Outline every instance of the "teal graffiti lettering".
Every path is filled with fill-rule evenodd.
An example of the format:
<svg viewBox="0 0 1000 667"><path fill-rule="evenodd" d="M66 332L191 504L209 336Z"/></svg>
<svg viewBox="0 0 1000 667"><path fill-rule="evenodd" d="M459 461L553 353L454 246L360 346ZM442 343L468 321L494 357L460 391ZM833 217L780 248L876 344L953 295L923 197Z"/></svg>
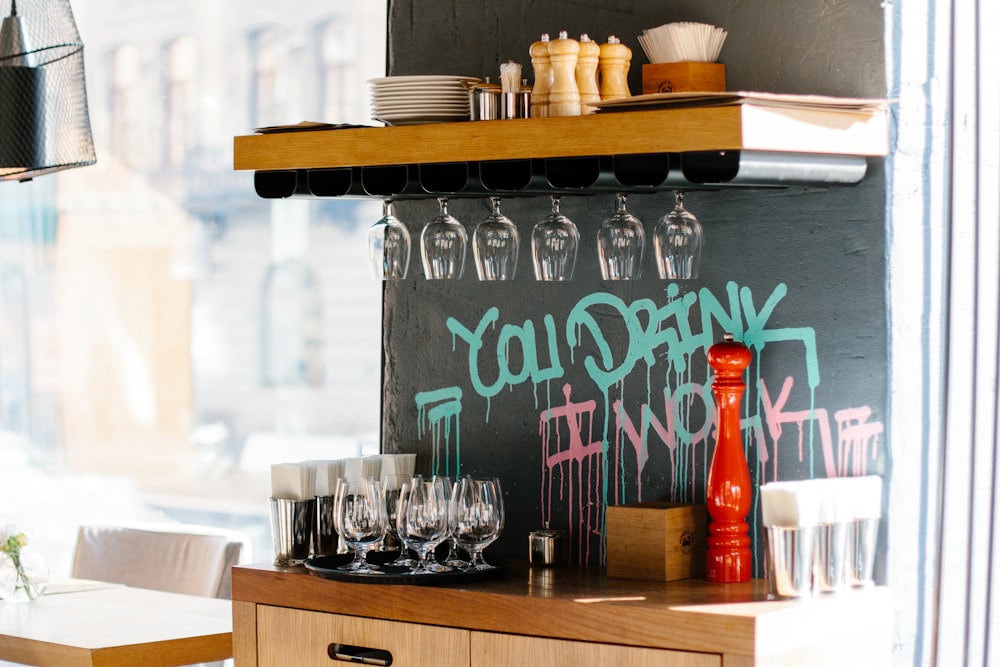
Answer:
<svg viewBox="0 0 1000 667"><path fill-rule="evenodd" d="M485 343L487 332L499 320L499 308L491 307L483 316L473 331L453 317L447 318L447 328L456 336L469 345L467 362L470 381L477 394L488 399L496 395L506 386L515 386L529 380L537 384L562 377L564 373L558 350L558 336L554 319L550 314L543 317L545 333L544 342L548 355L548 366L543 368L540 363L535 324L530 320L526 320L523 325L506 324L502 326L494 344L495 366L493 370L496 375L495 381L489 385L483 378L484 365L490 362ZM512 368L511 357L512 347L515 343L520 349L522 361L519 369Z"/></svg>
<svg viewBox="0 0 1000 667"><path fill-rule="evenodd" d="M439 475L443 463L445 474L451 474L450 465L451 438L453 431L455 436L454 444L456 472L460 472L460 422L462 391L460 387L447 387L442 389L419 392L414 396L418 414L417 425L419 438L423 438L429 431L432 435L433 452L432 471Z"/></svg>
<svg viewBox="0 0 1000 667"><path fill-rule="evenodd" d="M752 290L731 281L726 285L724 298L719 298L707 288L681 294L675 283L666 288L667 302L661 306L647 297L628 303L613 294L599 292L588 295L578 301L567 316L561 341L555 320L550 313L543 316L543 333L530 318L521 324L504 324L493 341L488 333L499 323L500 313L497 307L489 308L473 329L451 316L446 325L455 338L468 343L467 362L470 383L475 392L488 400L497 395L506 386L511 388L530 381L536 385L563 377L565 372L560 359L560 343L567 345L570 352L582 347L589 351L582 361L584 369L598 390L604 393L631 374L641 361L648 369L663 361L677 373L686 372L691 356L700 350L705 352L716 341L718 328L753 348L757 357L768 343L794 341L803 343L808 386L814 389L820 381L815 331L810 327L769 329L768 325L777 307L787 294L787 286L779 282L759 308L755 302ZM548 366L542 367L542 359L546 353ZM692 322L700 324L700 331L692 327Z"/></svg>

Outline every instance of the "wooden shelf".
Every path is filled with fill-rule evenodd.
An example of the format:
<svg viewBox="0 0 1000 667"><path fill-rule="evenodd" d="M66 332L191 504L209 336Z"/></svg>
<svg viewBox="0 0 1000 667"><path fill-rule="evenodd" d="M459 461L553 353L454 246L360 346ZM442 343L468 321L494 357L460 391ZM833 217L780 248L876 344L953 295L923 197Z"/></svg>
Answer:
<svg viewBox="0 0 1000 667"><path fill-rule="evenodd" d="M740 104L725 106L627 111L572 117L460 122L409 126L313 130L237 136L234 141L234 168L262 174L257 193L266 198L303 194L319 196L432 196L439 194L482 196L487 193L528 194L581 191L593 188L630 191L725 185L764 186L799 184L854 184L863 178L868 158L886 155L888 148L887 116L884 110L849 111L814 108L788 108ZM512 176L492 180L498 171Z"/></svg>

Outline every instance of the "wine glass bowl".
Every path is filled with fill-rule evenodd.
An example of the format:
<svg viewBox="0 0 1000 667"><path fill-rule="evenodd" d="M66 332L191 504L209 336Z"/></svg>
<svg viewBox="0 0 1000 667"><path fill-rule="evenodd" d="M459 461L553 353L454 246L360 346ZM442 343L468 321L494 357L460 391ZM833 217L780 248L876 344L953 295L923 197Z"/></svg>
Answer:
<svg viewBox="0 0 1000 667"><path fill-rule="evenodd" d="M454 488L449 508L449 520L451 532L459 546L470 554L470 560L466 570L472 571L493 569L493 566L485 562L482 552L485 548L499 537L502 523L501 502L497 488L492 479L475 479L467 476L459 479Z"/></svg>
<svg viewBox="0 0 1000 667"><path fill-rule="evenodd" d="M552 210L546 218L536 224L532 231L532 255L536 280L545 281L572 281L579 242L579 232L575 224L559 210L560 196L552 196Z"/></svg>
<svg viewBox="0 0 1000 667"><path fill-rule="evenodd" d="M426 279L458 279L463 277L467 242L467 234L463 225L447 212L448 198L438 198L439 214L424 226L421 233L421 255Z"/></svg>
<svg viewBox="0 0 1000 667"><path fill-rule="evenodd" d="M473 250L478 277L481 281L504 280L513 279L516 271L519 249L519 234L513 222L499 211L500 197L490 197L492 209L488 217L475 228L473 235Z"/></svg>
<svg viewBox="0 0 1000 667"><path fill-rule="evenodd" d="M407 277L411 251L411 239L408 229L395 214L395 204L390 200L384 200L383 205L383 216L370 227L367 235L370 271L373 278L380 280L403 279Z"/></svg>
<svg viewBox="0 0 1000 667"><path fill-rule="evenodd" d="M412 574L429 574L435 572L430 563L429 555L448 535L449 526L448 517L448 500L445 494L445 488L440 478L426 479L419 475L414 475L411 481L402 487L399 498L397 512L397 528L400 538L406 546L418 554L418 562L411 571Z"/></svg>
<svg viewBox="0 0 1000 667"><path fill-rule="evenodd" d="M641 222L626 210L626 195L618 193L616 210L614 214L603 222L598 232L598 255L602 278L606 280L636 280L640 278L645 244L645 233Z"/></svg>
<svg viewBox="0 0 1000 667"><path fill-rule="evenodd" d="M701 223L684 206L684 196L682 192L675 192L675 207L659 220L654 231L654 242L658 271L661 279L685 280L698 278L698 274L703 243L703 233Z"/></svg>
<svg viewBox="0 0 1000 667"><path fill-rule="evenodd" d="M429 557L429 567L436 571L450 571L454 569L463 569L468 566L468 562L461 559L458 554L458 543L451 529L450 516L451 518L450 507L449 503L449 531L446 540L448 547L447 553L440 559L437 558L437 554L433 550ZM455 484L450 477L444 476L439 477L444 487L446 500L450 503L453 496Z"/></svg>
<svg viewBox="0 0 1000 667"><path fill-rule="evenodd" d="M394 474L383 476L382 482L387 516L386 534L399 545L399 555L386 565L396 567L412 567L418 562L406 555L407 548L399 536L397 514L400 496L403 486L412 480L413 474Z"/></svg>
<svg viewBox="0 0 1000 667"><path fill-rule="evenodd" d="M368 478L342 479L337 487L335 505L335 525L338 532L355 556L352 562L339 568L353 573L366 574L376 574L380 572L377 567L368 563L367 555L384 537L386 532L387 516L382 486L378 480Z"/></svg>

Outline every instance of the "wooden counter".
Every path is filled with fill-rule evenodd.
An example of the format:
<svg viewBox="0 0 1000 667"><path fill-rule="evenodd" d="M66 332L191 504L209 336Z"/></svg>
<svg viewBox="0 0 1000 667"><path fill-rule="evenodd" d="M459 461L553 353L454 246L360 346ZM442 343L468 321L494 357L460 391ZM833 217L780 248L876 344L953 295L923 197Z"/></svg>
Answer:
<svg viewBox="0 0 1000 667"><path fill-rule="evenodd" d="M717 665L721 667L859 665L891 665L892 594L883 587L802 601L770 601L765 581L756 580L743 584L713 584L695 578L667 583L608 578L598 571L569 568L542 569L516 561L501 578L466 585L434 586L383 585L336 582L316 577L302 568L284 568L268 565L237 567L233 569L234 643L236 667L334 665L326 653L330 643L358 644L392 651L394 667L429 667L433 665L506 665L541 664L536 657L544 654L546 665Z"/></svg>

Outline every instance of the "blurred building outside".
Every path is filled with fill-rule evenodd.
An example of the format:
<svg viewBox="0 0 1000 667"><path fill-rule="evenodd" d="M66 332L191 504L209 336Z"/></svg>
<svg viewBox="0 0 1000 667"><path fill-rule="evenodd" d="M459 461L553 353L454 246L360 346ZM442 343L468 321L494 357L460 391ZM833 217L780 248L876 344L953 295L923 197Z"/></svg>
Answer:
<svg viewBox="0 0 1000 667"><path fill-rule="evenodd" d="M98 164L23 183L0 183L0 461L5 479L0 485L0 524L14 523L29 533L57 576L67 574L77 524L94 520L160 519L224 525L249 532L259 561L270 552L267 512L270 463L375 453L379 449L381 284L368 277L365 232L382 212L378 203L349 200L262 200L254 194L252 173L232 170L232 138L258 127L309 120L369 124L366 79L385 74L385 3L303 0L291 8L258 0L163 1L75 0L72 4L84 44L88 96Z"/></svg>

